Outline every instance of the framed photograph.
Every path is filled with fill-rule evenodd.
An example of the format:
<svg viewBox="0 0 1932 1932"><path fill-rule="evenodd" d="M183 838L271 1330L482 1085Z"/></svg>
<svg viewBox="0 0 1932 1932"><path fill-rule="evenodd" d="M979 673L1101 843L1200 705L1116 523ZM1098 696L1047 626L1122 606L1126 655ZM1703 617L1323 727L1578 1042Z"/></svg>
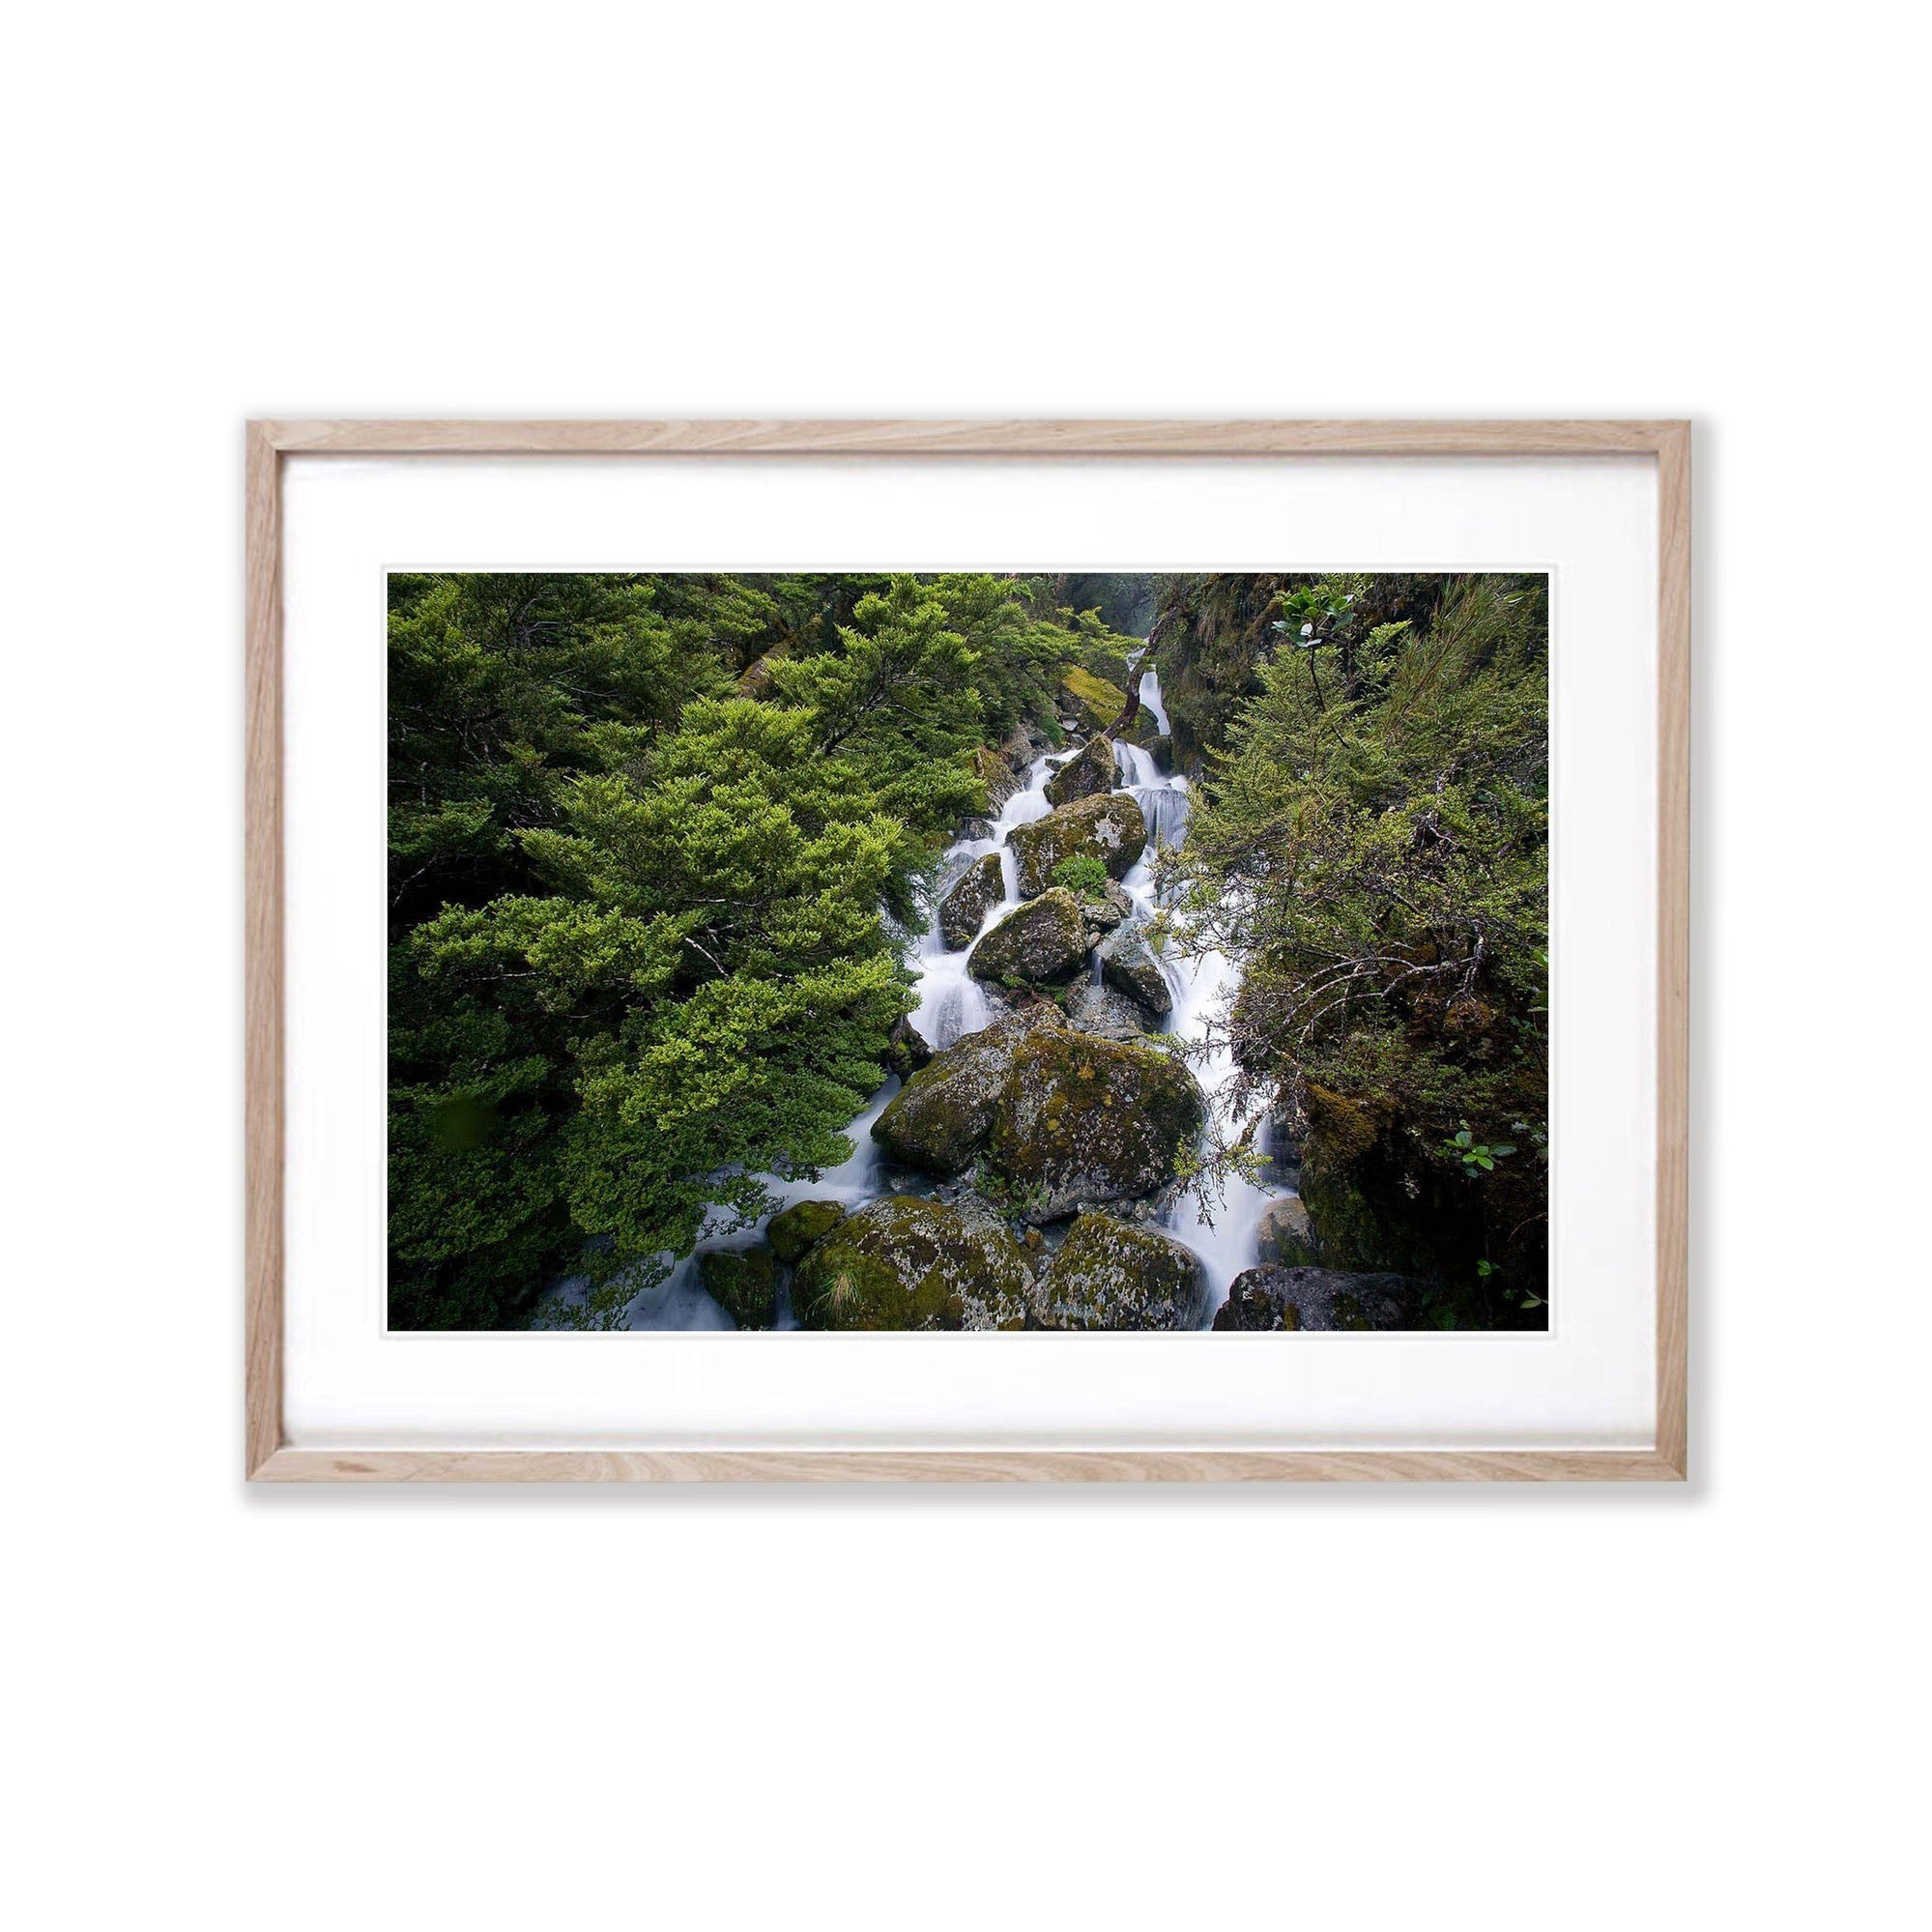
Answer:
<svg viewBox="0 0 1932 1932"><path fill-rule="evenodd" d="M1686 1474L1689 428L1685 422L256 421L247 427L247 1476L260 1481L1681 1480Z"/></svg>

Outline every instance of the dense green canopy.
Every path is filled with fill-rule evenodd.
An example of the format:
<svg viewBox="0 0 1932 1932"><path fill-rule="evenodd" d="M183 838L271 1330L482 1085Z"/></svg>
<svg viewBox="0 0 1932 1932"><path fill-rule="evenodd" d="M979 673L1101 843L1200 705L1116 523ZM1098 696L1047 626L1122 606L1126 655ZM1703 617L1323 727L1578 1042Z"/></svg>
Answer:
<svg viewBox="0 0 1932 1932"><path fill-rule="evenodd" d="M760 1172L799 1173L840 1162L851 1149L840 1131L882 1081L888 1031L912 1004L904 955L921 876L964 815L987 807L973 754L1029 715L1053 731L1052 698L1065 664L1116 660L1123 641L1060 603L1056 581L963 574L927 578L510 574L390 579L390 1313L393 1326L485 1327L522 1323L546 1278L582 1264L599 1280L583 1319L614 1320L650 1255L688 1252L710 1200L756 1213Z"/></svg>
<svg viewBox="0 0 1932 1932"><path fill-rule="evenodd" d="M1463 578L1291 578L1166 579L1157 640L1190 671L1207 782L1182 851L1165 861L1183 942L1226 951L1241 969L1242 987L1226 1029L1251 1094L1279 1104L1286 1132L1305 1143L1303 1197L1329 1236L1333 1265L1411 1268L1442 1279L1441 1319L1483 1323L1542 1316L1546 1250L1548 734L1546 579L1490 576Z"/></svg>

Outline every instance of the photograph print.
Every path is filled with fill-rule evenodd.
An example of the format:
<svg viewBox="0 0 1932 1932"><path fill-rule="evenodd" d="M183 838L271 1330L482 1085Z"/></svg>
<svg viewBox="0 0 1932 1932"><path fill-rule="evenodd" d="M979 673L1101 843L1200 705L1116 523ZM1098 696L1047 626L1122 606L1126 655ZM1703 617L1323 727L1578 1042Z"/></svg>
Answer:
<svg viewBox="0 0 1932 1932"><path fill-rule="evenodd" d="M1537 574L858 572L826 574L403 573L389 577L389 1326L393 1330L1207 1331L1540 1330L1548 1326L1548 580Z"/></svg>

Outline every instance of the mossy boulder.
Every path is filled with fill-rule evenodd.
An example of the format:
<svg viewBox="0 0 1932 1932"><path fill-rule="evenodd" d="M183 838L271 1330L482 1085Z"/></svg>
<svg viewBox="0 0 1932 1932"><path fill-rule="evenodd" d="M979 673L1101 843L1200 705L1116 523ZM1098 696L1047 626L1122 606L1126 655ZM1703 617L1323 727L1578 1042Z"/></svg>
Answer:
<svg viewBox="0 0 1932 1932"><path fill-rule="evenodd" d="M1035 1319L1046 1328L1082 1330L1187 1330L1200 1328L1208 1316L1208 1289L1199 1259L1190 1249L1156 1229L1130 1226L1101 1213L1079 1216L1038 1282L1032 1300Z"/></svg>
<svg viewBox="0 0 1932 1932"><path fill-rule="evenodd" d="M1119 781L1117 760L1111 740L1102 735L1091 740L1046 784L1045 795L1053 806L1066 805L1087 797L1111 792Z"/></svg>
<svg viewBox="0 0 1932 1932"><path fill-rule="evenodd" d="M973 753L973 767L975 775L985 788L989 809L996 814L1001 805L1020 789L1020 781L1005 757L992 748L982 745Z"/></svg>
<svg viewBox="0 0 1932 1932"><path fill-rule="evenodd" d="M1023 1252L1001 1226L933 1200L895 1195L877 1200L846 1218L804 1255L793 1278L793 1306L802 1327L827 1330L1014 1329L1024 1327L1032 1280Z"/></svg>
<svg viewBox="0 0 1932 1932"><path fill-rule="evenodd" d="M843 1220L847 1211L843 1204L829 1200L802 1200L773 1216L767 1225L766 1239L779 1261L789 1265L794 1265L806 1252Z"/></svg>
<svg viewBox="0 0 1932 1932"><path fill-rule="evenodd" d="M890 1071L906 1080L929 1063L935 1050L910 1023L909 1019L903 1017L890 1027L887 1043L887 1063Z"/></svg>
<svg viewBox="0 0 1932 1932"><path fill-rule="evenodd" d="M1152 1193L1171 1178L1179 1153L1199 1132L1204 1110L1200 1090L1185 1064L1160 1048L1056 1027L1034 1029L1016 1042L992 1113L986 1159L1031 1222L1060 1220L1083 1204L1136 1198Z"/></svg>
<svg viewBox="0 0 1932 1932"><path fill-rule="evenodd" d="M771 1329L776 1317L777 1292L777 1258L772 1247L763 1245L747 1249L708 1251L698 1255L699 1276L707 1293L725 1309L739 1329Z"/></svg>
<svg viewBox="0 0 1932 1932"><path fill-rule="evenodd" d="M1245 1271L1231 1283L1228 1298L1213 1318L1213 1329L1223 1332L1299 1330L1317 1331L1389 1331L1420 1327L1421 1285L1393 1273L1345 1273L1316 1268L1266 1265Z"/></svg>
<svg viewBox="0 0 1932 1932"><path fill-rule="evenodd" d="M1061 711L1091 732L1101 732L1112 725L1126 707L1127 696L1120 688L1081 667L1069 665L1063 669L1058 696Z"/></svg>
<svg viewBox="0 0 1932 1932"><path fill-rule="evenodd" d="M1078 896L1063 888L1054 888L1023 904L979 939L967 959L967 970L973 977L996 983L1051 984L1068 980L1082 968L1090 941Z"/></svg>
<svg viewBox="0 0 1932 1932"><path fill-rule="evenodd" d="M1104 980L1155 1015L1165 1015L1171 1010L1171 995L1146 937L1146 927L1123 925L1110 934L1099 946L1098 955Z"/></svg>
<svg viewBox="0 0 1932 1932"><path fill-rule="evenodd" d="M1300 1198L1292 1196L1273 1202L1263 1213L1256 1226L1257 1254L1263 1262L1288 1266L1312 1265L1315 1257L1315 1246L1307 1210Z"/></svg>
<svg viewBox="0 0 1932 1932"><path fill-rule="evenodd" d="M942 899L938 913L941 936L948 950L960 951L972 943L988 911L1000 903L1005 893L1000 856L993 851L976 858Z"/></svg>
<svg viewBox="0 0 1932 1932"><path fill-rule="evenodd" d="M1031 1037L1063 1027L1061 1014L1050 1004L1039 1003L1016 1012L942 1050L893 1097L873 1126L872 1135L893 1161L920 1170L943 1175L959 1172L971 1164L990 1132L994 1113L1018 1052Z"/></svg>
<svg viewBox="0 0 1932 1932"><path fill-rule="evenodd" d="M1110 793L1063 805L1040 820L1012 827L1006 839L1015 856L1021 897L1029 899L1053 887L1054 867L1084 851L1099 857L1113 879L1122 879L1141 854L1146 843L1146 822L1139 806L1130 793Z"/></svg>

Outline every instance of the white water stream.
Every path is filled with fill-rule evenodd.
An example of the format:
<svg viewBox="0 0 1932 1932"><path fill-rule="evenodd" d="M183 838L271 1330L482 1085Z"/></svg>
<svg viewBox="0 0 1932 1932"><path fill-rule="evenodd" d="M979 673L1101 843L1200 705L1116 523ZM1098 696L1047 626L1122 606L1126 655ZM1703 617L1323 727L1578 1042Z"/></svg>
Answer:
<svg viewBox="0 0 1932 1932"><path fill-rule="evenodd" d="M1235 1276L1257 1260L1256 1225L1268 1204L1291 1191L1279 1186L1256 1185L1235 1176L1209 1204L1212 1226L1197 1201L1186 1197L1165 1217L1166 1229L1200 1256L1209 1282L1211 1308L1221 1306ZM985 1026L995 1014L985 991L965 969L969 947L948 951L935 916L912 960L918 1001L909 1022L936 1052ZM654 1329L730 1328L732 1320L703 1289L695 1254L752 1243L762 1236L765 1221L735 1229L722 1211L707 1222L693 1255L678 1261L666 1281L641 1294L626 1313L625 1327ZM1186 777L1161 775L1150 753L1131 744L1115 745L1123 775L1148 824L1148 848L1121 882L1141 921L1152 918L1156 903L1151 862L1158 845L1179 846L1185 836L1190 799ZM958 840L944 855L931 897L934 909L966 867L988 851L1001 854L1005 896L986 915L979 931L985 932L1020 905L1013 855L1004 842L1012 827L1045 817L1052 809L1044 788L1069 753L1050 753L1032 762L1019 790L1001 805L988 837ZM845 1130L855 1150L847 1162L813 1181L766 1180L775 1212L803 1198L823 1198L856 1206L884 1193L881 1158L869 1130L900 1083L895 1077ZM1239 982L1230 962L1217 952L1183 960L1170 940L1158 961L1174 1004L1159 1029L1186 1040L1203 1040L1210 1019L1223 1017ZM1244 1124L1227 1117L1226 1096L1234 1067L1226 1048L1191 1063L1216 1115L1216 1132L1232 1139ZM1150 667L1140 678L1139 698L1165 735L1169 727L1156 672ZM580 1277L560 1286L566 1297L583 1292ZM1265 1119L1253 1139L1265 1154ZM780 1327L789 1325L789 1304L781 1307Z"/></svg>

